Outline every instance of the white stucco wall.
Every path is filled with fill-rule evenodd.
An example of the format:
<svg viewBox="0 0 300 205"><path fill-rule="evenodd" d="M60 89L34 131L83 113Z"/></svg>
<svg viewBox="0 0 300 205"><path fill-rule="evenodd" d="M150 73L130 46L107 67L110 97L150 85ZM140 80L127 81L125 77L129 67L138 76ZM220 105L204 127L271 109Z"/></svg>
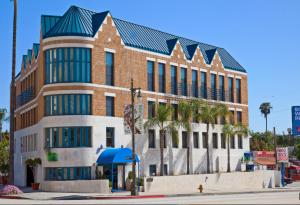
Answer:
<svg viewBox="0 0 300 205"><path fill-rule="evenodd" d="M43 165L38 168L37 181L44 182L44 167L53 167L90 166L94 165L101 152L97 153L97 149L102 145L104 149L106 145L106 127L115 127L115 147L131 147L131 135L124 135L123 118L95 116L56 116L54 117L44 117L39 123L34 126L15 132L16 145L15 162L15 183L20 186L26 186L26 167L24 163L28 157L40 157ZM46 127L67 127L70 126L92 126L92 148L54 148L50 151L58 154L58 162L47 162L46 153L44 149L45 138L44 133ZM148 149L148 136L147 132L142 135L136 135L136 149L141 161L141 176L149 176L149 164L156 164L157 168L157 172L159 172L160 161L159 142L159 130L156 128L156 149ZM169 136L167 139L167 147L164 151L164 159L170 174L178 175L186 173L186 156L187 150L182 148L181 133L182 129L179 129L179 148L172 148L172 143ZM203 124L193 124L193 131L199 132L199 148L194 149L192 135L190 138L190 144L192 148L190 153L190 164L192 172L196 174L206 172L206 149L202 149L202 132L206 132L206 126ZM227 165L227 153L225 149L221 149L221 126L216 124L215 128L210 128L211 132L218 132L218 149L213 149L211 135L209 139L211 166L213 170L221 172L226 171ZM243 149L237 149L238 145L238 140L236 136L235 141L236 149L231 149L231 167L233 171L240 170L240 161L244 152L249 150L249 137L243 139ZM37 142L37 151L28 153L20 153L20 137L38 133ZM126 166L126 178L128 171Z"/></svg>

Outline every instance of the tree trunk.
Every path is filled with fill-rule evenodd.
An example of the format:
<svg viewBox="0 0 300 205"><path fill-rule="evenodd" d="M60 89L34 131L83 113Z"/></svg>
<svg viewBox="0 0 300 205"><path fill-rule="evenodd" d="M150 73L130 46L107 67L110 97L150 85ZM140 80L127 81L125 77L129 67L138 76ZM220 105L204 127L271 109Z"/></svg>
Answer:
<svg viewBox="0 0 300 205"><path fill-rule="evenodd" d="M231 172L230 163L230 136L227 136L227 172Z"/></svg>
<svg viewBox="0 0 300 205"><path fill-rule="evenodd" d="M209 148L209 125L207 122L207 135L206 139L207 153L207 172L209 175L210 171L210 163Z"/></svg>
<svg viewBox="0 0 300 205"><path fill-rule="evenodd" d="M187 133L188 137L187 135L187 175L190 174L190 133Z"/></svg>
<svg viewBox="0 0 300 205"><path fill-rule="evenodd" d="M267 128L268 122L267 115L265 115L266 123L265 127L266 125L265 130L265 135L267 138Z"/></svg>
<svg viewBox="0 0 300 205"><path fill-rule="evenodd" d="M164 130L160 130L160 176L163 176L164 174L164 133L165 135Z"/></svg>
<svg viewBox="0 0 300 205"><path fill-rule="evenodd" d="M16 55L16 40L17 20L17 0L14 0L14 8L13 27L13 40L12 59L12 71L11 75L10 100L10 139L9 137L10 146L9 169L9 180L10 184L14 184L14 131L15 127L14 122L15 102L15 75Z"/></svg>

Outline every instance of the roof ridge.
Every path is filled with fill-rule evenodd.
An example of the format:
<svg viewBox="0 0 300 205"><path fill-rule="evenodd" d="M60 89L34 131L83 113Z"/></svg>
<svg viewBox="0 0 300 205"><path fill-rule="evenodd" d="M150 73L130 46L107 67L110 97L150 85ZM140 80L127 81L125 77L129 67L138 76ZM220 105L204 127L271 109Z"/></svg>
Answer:
<svg viewBox="0 0 300 205"><path fill-rule="evenodd" d="M222 48L214 45L213 45L205 43L198 41L193 40L185 37L181 37L177 35L176 35L163 31L153 28L149 27L150 26L146 26L136 23L130 22L126 20L121 19L113 17L112 18L114 19L129 23L139 26L149 29L154 30L152 31L157 31L165 34L173 36L174 38L178 38L178 40L183 39L190 41L196 42L196 44L203 44L209 46L215 47L218 48ZM191 45L193 45L192 43Z"/></svg>

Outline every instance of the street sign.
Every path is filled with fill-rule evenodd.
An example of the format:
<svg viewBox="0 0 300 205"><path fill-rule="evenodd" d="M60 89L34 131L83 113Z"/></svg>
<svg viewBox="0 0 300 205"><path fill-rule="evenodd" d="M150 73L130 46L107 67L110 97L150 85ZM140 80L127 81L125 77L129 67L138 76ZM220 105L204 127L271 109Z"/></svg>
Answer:
<svg viewBox="0 0 300 205"><path fill-rule="evenodd" d="M135 131L135 134L142 134L143 132L143 105L140 103L134 106ZM131 105L125 105L124 112L124 130L125 134L131 134L131 130L132 120L131 118L132 114L131 109Z"/></svg>
<svg viewBox="0 0 300 205"><path fill-rule="evenodd" d="M277 161L280 162L287 163L289 162L288 149L287 147L277 147L276 149L277 157Z"/></svg>
<svg viewBox="0 0 300 205"><path fill-rule="evenodd" d="M292 109L292 134L295 135L300 135L300 106L293 106Z"/></svg>

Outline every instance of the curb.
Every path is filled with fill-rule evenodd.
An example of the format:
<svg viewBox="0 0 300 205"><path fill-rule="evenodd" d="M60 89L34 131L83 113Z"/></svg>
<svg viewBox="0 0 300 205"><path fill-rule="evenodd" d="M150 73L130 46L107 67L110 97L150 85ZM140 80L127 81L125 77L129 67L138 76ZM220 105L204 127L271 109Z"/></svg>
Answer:
<svg viewBox="0 0 300 205"><path fill-rule="evenodd" d="M167 195L140 195L136 196L114 196L112 197L108 196L100 197L102 196L96 197L90 197L93 199L110 200L117 199L140 199L155 198L164 198L169 196Z"/></svg>
<svg viewBox="0 0 300 205"><path fill-rule="evenodd" d="M0 199L30 199L28 198L19 196L11 195L0 195Z"/></svg>

